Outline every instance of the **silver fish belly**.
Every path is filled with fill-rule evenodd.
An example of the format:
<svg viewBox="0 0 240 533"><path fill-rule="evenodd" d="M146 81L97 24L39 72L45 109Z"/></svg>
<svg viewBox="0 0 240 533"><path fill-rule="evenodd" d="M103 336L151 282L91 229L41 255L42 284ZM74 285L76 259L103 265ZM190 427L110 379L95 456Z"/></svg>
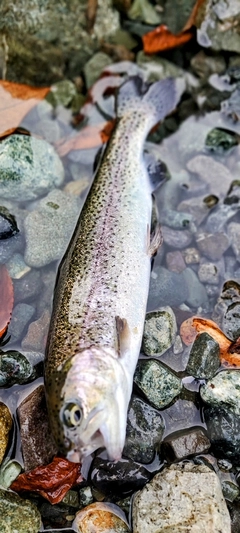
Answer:
<svg viewBox="0 0 240 533"><path fill-rule="evenodd" d="M143 160L143 143L150 128L172 110L175 104L175 89L173 80L168 79L154 84L144 92L139 78L132 78L120 88L117 105L117 124L108 145L81 214L71 242L60 266L55 293L45 366L45 380L48 409L52 430L59 449L71 460L78 461L99 447L105 447L111 460L119 460L124 446L128 405L132 389L133 376L140 351L149 285L151 260L150 245L150 233L152 202L150 182Z"/></svg>

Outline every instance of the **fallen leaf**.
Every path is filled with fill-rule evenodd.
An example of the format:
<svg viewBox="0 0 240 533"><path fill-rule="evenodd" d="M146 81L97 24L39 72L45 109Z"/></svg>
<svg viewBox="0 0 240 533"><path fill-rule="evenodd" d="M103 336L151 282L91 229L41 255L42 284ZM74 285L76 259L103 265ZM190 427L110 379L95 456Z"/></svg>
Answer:
<svg viewBox="0 0 240 533"><path fill-rule="evenodd" d="M63 157L73 150L79 150L88 149L100 146L104 143L108 141L115 124L115 120L110 120L112 121L102 123L92 126L87 126L83 128L74 136L64 141L61 141L55 144L55 148L58 153L60 157Z"/></svg>
<svg viewBox="0 0 240 533"><path fill-rule="evenodd" d="M13 308L14 297L14 293L12 280L5 265L0 265L0 338L3 336L7 329L7 327L10 321Z"/></svg>
<svg viewBox="0 0 240 533"><path fill-rule="evenodd" d="M98 0L88 0L87 3L87 19L88 31L89 29L90 33L94 26L97 10L98 4Z"/></svg>
<svg viewBox="0 0 240 533"><path fill-rule="evenodd" d="M186 345L190 345L195 339L198 334L203 333L207 333L219 344L220 350L220 356L221 362L236 366L240 366L240 354L238 353L239 347L239 341L232 341L226 337L226 336L215 322L211 320L200 317L193 317L184 321L181 325L180 330L180 334L183 341ZM236 347L236 351L234 351L234 347Z"/></svg>
<svg viewBox="0 0 240 533"><path fill-rule="evenodd" d="M0 138L14 132L19 125L26 114L41 100L46 96L50 89L49 87L41 88L32 87L24 84L19 84L3 80L0 80Z"/></svg>
<svg viewBox="0 0 240 533"><path fill-rule="evenodd" d="M81 474L81 464L71 462L64 458L55 457L51 463L45 466L38 467L29 472L21 474L16 479L11 485L10 489L17 492L26 491L33 491L40 494L52 504L60 503L69 489L74 485L83 481Z"/></svg>
<svg viewBox="0 0 240 533"><path fill-rule="evenodd" d="M197 18L199 17L199 13L205 5L207 0L198 0L195 5L182 31L178 34L174 34L169 30L167 26L163 24L159 26L152 31L147 33L142 37L144 50L145 54L153 54L162 51L171 49L186 43L194 36L194 32L193 27L195 26Z"/></svg>

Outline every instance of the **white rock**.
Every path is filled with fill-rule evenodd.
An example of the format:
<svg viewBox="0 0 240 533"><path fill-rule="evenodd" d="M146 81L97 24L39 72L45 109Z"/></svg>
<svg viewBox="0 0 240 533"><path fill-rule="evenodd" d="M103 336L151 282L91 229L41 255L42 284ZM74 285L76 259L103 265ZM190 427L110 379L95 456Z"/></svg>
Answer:
<svg viewBox="0 0 240 533"><path fill-rule="evenodd" d="M181 463L171 466L155 476L152 481L145 486L143 490L136 494L133 504L133 533L222 533L231 533L231 523L225 500L223 496L219 479L216 474L204 465L196 465L189 463Z"/></svg>

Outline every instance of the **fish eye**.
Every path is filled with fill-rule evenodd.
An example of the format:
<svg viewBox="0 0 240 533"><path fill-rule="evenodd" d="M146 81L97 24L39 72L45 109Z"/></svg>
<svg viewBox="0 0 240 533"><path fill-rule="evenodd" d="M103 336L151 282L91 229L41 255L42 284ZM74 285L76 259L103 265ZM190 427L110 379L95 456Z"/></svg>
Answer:
<svg viewBox="0 0 240 533"><path fill-rule="evenodd" d="M75 427L79 425L80 425L82 417L82 411L78 404L72 403L68 403L64 408L62 414L63 423L68 427L71 428Z"/></svg>

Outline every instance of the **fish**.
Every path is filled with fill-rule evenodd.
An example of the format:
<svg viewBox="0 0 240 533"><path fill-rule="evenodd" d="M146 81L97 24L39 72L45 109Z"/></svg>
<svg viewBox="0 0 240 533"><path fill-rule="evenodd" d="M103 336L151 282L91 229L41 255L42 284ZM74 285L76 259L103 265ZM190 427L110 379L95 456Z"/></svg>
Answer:
<svg viewBox="0 0 240 533"><path fill-rule="evenodd" d="M128 408L133 386L133 377L141 346L149 287L152 257L161 243L161 232L158 224L151 237L152 191L148 173L143 158L144 141L151 128L172 111L176 105L176 82L170 78L159 81L151 85L147 84L137 75L122 83L116 101L116 125L106 147L68 248L58 269L45 360L45 380L46 398L51 430L58 448L70 461L79 462L99 448L106 448L109 460L116 461L120 459L124 448Z"/></svg>

